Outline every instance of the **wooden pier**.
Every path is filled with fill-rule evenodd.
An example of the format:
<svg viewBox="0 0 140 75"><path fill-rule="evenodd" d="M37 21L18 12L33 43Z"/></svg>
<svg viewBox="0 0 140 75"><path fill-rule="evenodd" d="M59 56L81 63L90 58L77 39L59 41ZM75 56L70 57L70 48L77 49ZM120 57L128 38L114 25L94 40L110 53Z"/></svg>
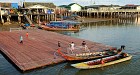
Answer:
<svg viewBox="0 0 140 75"><path fill-rule="evenodd" d="M75 13L78 13L76 14L82 17L95 18L113 18L126 17L135 17L133 16L138 17L140 13L140 10L132 9L118 9L116 10L83 10Z"/></svg>
<svg viewBox="0 0 140 75"><path fill-rule="evenodd" d="M61 42L62 50L62 51L66 51L69 45L69 43L73 42L77 45L81 45L82 41L86 41L87 45L90 49L91 51L100 50L104 50L112 48L113 47L109 46L99 43L93 42L86 40L75 38L68 36L60 34L53 32L46 31L42 30L25 30L21 31L12 31L10 32L6 31L0 32L0 48L1 52L2 52L17 66L20 70L25 71L37 68L42 67L49 65L54 64L65 61L65 59L64 58L60 56L54 57L54 53L58 48L57 44L59 40ZM22 34L23 38L23 44L19 43L19 38ZM30 33L28 37L26 37L26 32Z"/></svg>

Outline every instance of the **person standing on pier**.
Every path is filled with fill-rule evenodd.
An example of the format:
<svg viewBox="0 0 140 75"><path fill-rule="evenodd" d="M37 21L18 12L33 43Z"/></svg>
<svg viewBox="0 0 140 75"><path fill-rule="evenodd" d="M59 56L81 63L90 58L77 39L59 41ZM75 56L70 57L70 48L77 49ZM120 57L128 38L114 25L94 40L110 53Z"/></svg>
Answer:
<svg viewBox="0 0 140 75"><path fill-rule="evenodd" d="M121 49L124 50L125 50L125 45L121 45Z"/></svg>
<svg viewBox="0 0 140 75"><path fill-rule="evenodd" d="M84 46L85 48L86 43L84 40L82 43L83 48Z"/></svg>
<svg viewBox="0 0 140 75"><path fill-rule="evenodd" d="M86 45L86 42L84 40L82 43L83 48L84 46L85 51L88 49Z"/></svg>
<svg viewBox="0 0 140 75"><path fill-rule="evenodd" d="M70 45L72 51L73 49L74 51L74 47L75 45L73 41Z"/></svg>
<svg viewBox="0 0 140 75"><path fill-rule="evenodd" d="M27 39L29 35L27 31L26 34Z"/></svg>
<svg viewBox="0 0 140 75"><path fill-rule="evenodd" d="M60 42L59 40L58 42L58 47L60 48L61 47Z"/></svg>
<svg viewBox="0 0 140 75"><path fill-rule="evenodd" d="M24 37L20 36L20 43L23 44L23 38Z"/></svg>
<svg viewBox="0 0 140 75"><path fill-rule="evenodd" d="M104 64L105 63L103 58L101 58L101 64Z"/></svg>

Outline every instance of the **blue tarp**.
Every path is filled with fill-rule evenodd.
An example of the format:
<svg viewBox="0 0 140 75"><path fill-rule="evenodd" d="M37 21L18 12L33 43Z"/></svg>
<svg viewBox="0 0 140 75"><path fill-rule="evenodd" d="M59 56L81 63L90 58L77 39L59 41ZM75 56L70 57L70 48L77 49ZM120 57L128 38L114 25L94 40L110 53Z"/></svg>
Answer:
<svg viewBox="0 0 140 75"><path fill-rule="evenodd" d="M18 9L18 3L11 3L11 7L17 9Z"/></svg>
<svg viewBox="0 0 140 75"><path fill-rule="evenodd" d="M50 10L47 11L48 14L52 14L52 11Z"/></svg>
<svg viewBox="0 0 140 75"><path fill-rule="evenodd" d="M48 23L47 26L54 27L67 28L69 28L69 26L75 26L79 24L79 22L69 21L51 21L49 25Z"/></svg>
<svg viewBox="0 0 140 75"><path fill-rule="evenodd" d="M30 26L30 24L26 23L25 25L26 27Z"/></svg>

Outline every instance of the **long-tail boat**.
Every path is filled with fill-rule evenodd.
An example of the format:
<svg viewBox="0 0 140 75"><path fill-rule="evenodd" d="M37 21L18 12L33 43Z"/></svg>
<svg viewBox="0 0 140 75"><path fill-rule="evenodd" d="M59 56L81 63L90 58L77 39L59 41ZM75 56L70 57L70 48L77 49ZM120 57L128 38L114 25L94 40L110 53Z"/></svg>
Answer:
<svg viewBox="0 0 140 75"><path fill-rule="evenodd" d="M79 31L80 29L80 22L68 21L50 21L50 23L45 25L41 25L40 27L45 30L54 31Z"/></svg>
<svg viewBox="0 0 140 75"><path fill-rule="evenodd" d="M77 54L73 53L71 54L62 52L61 49L62 48L58 48L57 52L64 58L69 61L74 61L81 60L85 60L99 58L109 56L116 54L117 53L115 53L111 51L105 51L91 52L90 51L83 53L75 53Z"/></svg>
<svg viewBox="0 0 140 75"><path fill-rule="evenodd" d="M102 67L111 65L123 62L131 59L132 57L132 56L126 53L120 53L122 54L110 56L102 58L96 59L97 60L92 60L84 62L73 64L70 65L72 66L79 69L89 69Z"/></svg>

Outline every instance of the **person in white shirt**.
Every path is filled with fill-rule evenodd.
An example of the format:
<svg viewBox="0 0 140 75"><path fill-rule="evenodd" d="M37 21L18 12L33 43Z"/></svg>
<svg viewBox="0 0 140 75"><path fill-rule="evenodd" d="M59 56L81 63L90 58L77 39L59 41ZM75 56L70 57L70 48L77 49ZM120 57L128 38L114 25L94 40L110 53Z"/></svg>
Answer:
<svg viewBox="0 0 140 75"><path fill-rule="evenodd" d="M74 51L74 47L75 45L73 41L70 45L72 51L73 49Z"/></svg>

